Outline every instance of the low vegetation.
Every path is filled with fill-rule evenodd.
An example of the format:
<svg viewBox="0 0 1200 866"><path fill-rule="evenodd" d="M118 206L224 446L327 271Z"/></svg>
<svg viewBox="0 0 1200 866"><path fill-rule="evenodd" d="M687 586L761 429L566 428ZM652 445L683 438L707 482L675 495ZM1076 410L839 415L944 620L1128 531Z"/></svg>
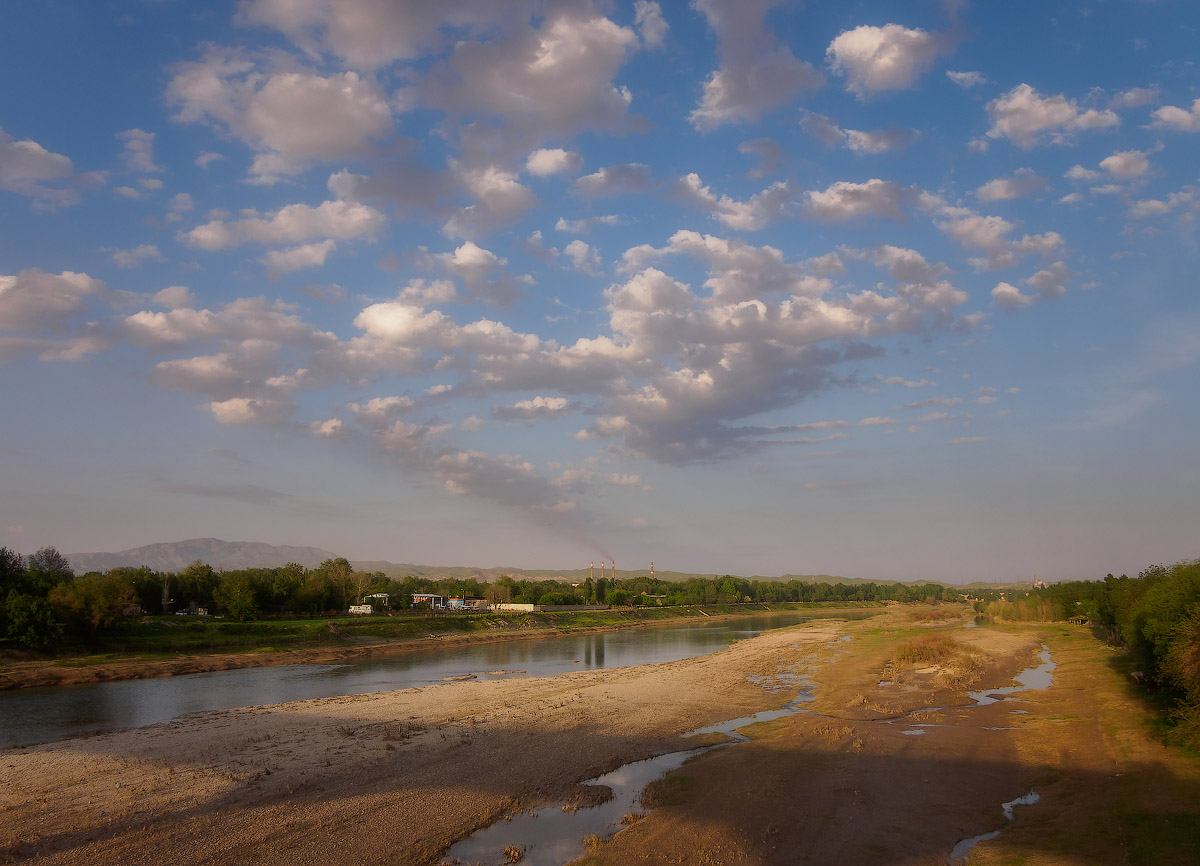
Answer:
<svg viewBox="0 0 1200 866"><path fill-rule="evenodd" d="M897 649L894 655L894 664L923 665L939 665L949 660L961 649L961 645L948 634L939 632L932 632L908 640Z"/></svg>
<svg viewBox="0 0 1200 866"><path fill-rule="evenodd" d="M694 781L690 777L673 773L649 783L640 796L640 803L643 808L649 810L665 806L682 804L687 801L688 793Z"/></svg>
<svg viewBox="0 0 1200 866"><path fill-rule="evenodd" d="M1135 577L1107 575L1103 580L1066 582L1019 593L1009 592L976 602L976 611L998 621L1073 621L1090 623L1099 635L1127 651L1128 664L1139 671L1139 680L1153 687L1165 709L1168 737L1200 747L1200 560L1181 561L1171 566L1153 565Z"/></svg>
<svg viewBox="0 0 1200 866"><path fill-rule="evenodd" d="M928 607L910 611L907 616L909 621L923 623L936 623L959 619L962 613L956 608Z"/></svg>
<svg viewBox="0 0 1200 866"><path fill-rule="evenodd" d="M892 658L893 669L898 670L903 667L937 667L939 680L948 688L958 689L967 688L978 680L985 657L975 648L957 641L948 633L935 631L920 635L909 640L899 646Z"/></svg>

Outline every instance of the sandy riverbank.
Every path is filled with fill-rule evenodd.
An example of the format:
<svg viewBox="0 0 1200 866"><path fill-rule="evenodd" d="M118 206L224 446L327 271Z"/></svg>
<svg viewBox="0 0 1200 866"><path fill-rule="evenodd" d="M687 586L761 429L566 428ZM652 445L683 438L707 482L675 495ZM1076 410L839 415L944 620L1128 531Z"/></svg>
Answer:
<svg viewBox="0 0 1200 866"><path fill-rule="evenodd" d="M679 803L655 810L594 852L595 863L943 863L956 840L1003 824L998 804L1039 785L1044 801L1028 813L1065 821L1116 776L1154 780L1159 810L1195 809L1197 781L1128 724L1109 733L1094 704L1121 687L1093 683L1095 650L1081 642L1033 630L951 629L984 654L983 683L999 686L1031 661L1042 640L1061 643L1057 686L1020 706L1027 714L1012 716L1013 704L929 713L926 721L947 725L914 737L872 719L965 701L937 683L936 671L906 672L891 686L878 686L885 659L916 626L899 614L862 622L813 624L772 631L704 657L627 669L573 672L543 679L473 682L202 714L161 726L0 752L0 861L63 864L247 863L252 864L432 864L451 841L510 813L542 804L585 800L593 792L576 784L632 760L681 748L679 734L692 728L778 706L795 693L788 677L806 672L819 682L815 707L823 716L802 714L757 727L754 742L711 753L684 768ZM1019 832L1038 824L1022 813L1012 831L987 846L1022 844L1029 863L1129 862L1110 858L1051 857Z"/></svg>

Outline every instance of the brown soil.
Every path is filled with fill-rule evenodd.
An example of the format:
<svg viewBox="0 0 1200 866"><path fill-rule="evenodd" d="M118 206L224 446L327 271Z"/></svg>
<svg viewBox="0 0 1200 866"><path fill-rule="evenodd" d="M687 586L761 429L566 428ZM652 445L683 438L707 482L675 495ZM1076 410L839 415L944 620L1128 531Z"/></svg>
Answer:
<svg viewBox="0 0 1200 866"><path fill-rule="evenodd" d="M578 866L608 864L946 864L956 842L1002 828L999 838L978 844L969 854L970 864L1193 864L1200 861L1200 762L1155 743L1144 731L1145 708L1107 664L1108 650L1080 627L956 629L955 638L987 654L977 679L994 689L1030 662L1044 640L1057 664L1053 687L982 707L964 706L963 693L945 690L939 669L897 671L883 668L899 641L896 635L864 636L863 646L815 668L820 687L813 713L801 713L744 731L753 735L753 742L703 756L677 772L686 802L658 809L580 861ZM1017 806L1015 823L1006 822L1000 806L1032 790L1042 798L1035 806ZM914 722L935 726L913 736Z"/></svg>
<svg viewBox="0 0 1200 866"><path fill-rule="evenodd" d="M628 669L571 672L550 678L457 683L385 693L200 714L165 725L0 752L0 861L58 864L433 864L451 842L516 811L550 803L588 804L597 793L577 784L629 761L679 749L682 731L779 706L795 693L785 675L807 672L819 683L814 710L750 728L753 741L706 754L678 771L688 782L664 786L663 806L594 849L586 863L791 864L800 863L943 864L957 840L1003 826L999 804L1037 787L1043 799L1036 807L1018 807L1017 822L972 855L981 862L1132 863L1119 815L1195 815L1200 793L1198 766L1157 746L1134 724L1138 708L1119 677L1103 666L1103 649L1081 630L966 629L942 624L986 655L978 674L989 687L1006 685L1045 640L1060 664L1053 689L1029 694L1027 701L974 709L939 680L939 670L905 670L892 687L877 685L897 645L919 629L895 616L863 622L815 624L774 631L700 658ZM942 725L916 737L901 733L911 725L873 720L934 706L921 719ZM1076 825L1092 835L1071 848ZM1103 816L1091 811L1098 802L1113 811Z"/></svg>

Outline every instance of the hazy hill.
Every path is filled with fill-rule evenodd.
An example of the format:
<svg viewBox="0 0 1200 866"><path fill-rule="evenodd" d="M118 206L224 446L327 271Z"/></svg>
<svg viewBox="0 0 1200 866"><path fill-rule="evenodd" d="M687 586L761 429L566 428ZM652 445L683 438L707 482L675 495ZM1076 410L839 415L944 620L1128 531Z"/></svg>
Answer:
<svg viewBox="0 0 1200 866"><path fill-rule="evenodd" d="M493 567L489 568L434 566L392 563L384 561L351 561L356 569L371 572L377 571L396 578L411 576L434 578L476 579L489 582L503 576L509 576L518 580L565 580L575 582L582 582L592 573L589 568L552 570L544 569L526 569L511 567ZM754 576L746 579L764 581L779 581L800 580L810 582L837 583L862 583L868 581L821 574L823 575L787 575L779 577ZM720 575L709 573L685 573L656 569L654 573L655 578L676 582L681 582L691 578L713 578ZM618 569L616 575L617 579L629 579L649 575L651 570L647 567L638 570ZM601 570L598 563L594 570L595 579L601 577ZM611 579L612 573L606 564L603 576ZM896 581L877 581L877 583L893 583Z"/></svg>
<svg viewBox="0 0 1200 866"><path fill-rule="evenodd" d="M103 552L65 554L76 574L127 566L134 567L147 566L156 571L179 571L198 559L216 568L229 570L256 567L277 567L294 561L310 569L339 554L313 547L278 546L257 542L229 542L213 538L202 538L169 543L158 543L113 553ZM357 570L383 573L391 577L414 576L432 578L478 579L489 582L506 575L517 579L582 581L589 576L589 568L559 570L506 567L437 566L381 561L350 561ZM755 580L803 580L811 582L862 582L855 579L826 575L787 575L780 577L754 577ZM716 574L698 574L656 570L655 576L666 580L682 581L692 577L715 578ZM619 569L616 577L626 579L649 574L649 567L637 570ZM599 578L601 570L598 562L594 574ZM605 576L611 578L611 572L606 567Z"/></svg>
<svg viewBox="0 0 1200 866"><path fill-rule="evenodd" d="M65 554L77 574L105 570L121 566L146 566L159 571L179 571L197 559L219 569L229 570L254 567L277 567L294 561L310 569L339 554L315 547L279 546L256 542L228 542L213 538L154 544L114 553L85 553ZM436 566L382 561L350 561L355 569L368 572L381 572L390 577L400 578L409 575L428 578L476 579L489 582L507 574L515 579L584 581L589 575L588 567L560 570L507 567ZM787 574L778 576L752 575L749 580L786 582L796 580L812 583L859 584L870 582L885 585L926 581L873 580L824 574ZM721 576L713 573L687 573L655 569L655 577L670 581L683 581L693 577L710 578ZM618 569L617 578L626 579L649 575L648 567L634 570ZM1015 583L990 584L973 583L963 589L998 589ZM601 572L598 562L594 574L599 577ZM605 577L612 577L606 566Z"/></svg>
<svg viewBox="0 0 1200 866"><path fill-rule="evenodd" d="M323 560L336 557L334 553L313 547L277 546L255 542L229 542L213 538L202 538L169 543L159 543L113 553L85 553L65 554L76 574L83 574L89 571L102 571L121 566L147 566L156 571L179 571L197 559L214 567L231 570L240 568L281 566L289 562L296 562L310 568L319 565Z"/></svg>

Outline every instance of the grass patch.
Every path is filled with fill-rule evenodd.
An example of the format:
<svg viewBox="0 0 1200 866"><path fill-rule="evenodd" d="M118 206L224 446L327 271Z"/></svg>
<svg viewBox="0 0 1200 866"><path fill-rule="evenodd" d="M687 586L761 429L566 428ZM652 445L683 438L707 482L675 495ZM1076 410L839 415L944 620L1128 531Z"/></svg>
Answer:
<svg viewBox="0 0 1200 866"><path fill-rule="evenodd" d="M1124 814L1119 816L1127 847L1128 862L1134 866L1165 866L1169 864L1194 864L1196 855L1200 850L1200 814L1193 812L1176 812L1155 814Z"/></svg>
<svg viewBox="0 0 1200 866"><path fill-rule="evenodd" d="M912 622L926 623L941 622L960 619L963 615L961 608L950 609L939 607L912 611L907 614L907 619Z"/></svg>
<svg viewBox="0 0 1200 866"><path fill-rule="evenodd" d="M949 634L935 632L918 636L907 641L896 649L893 659L894 663L914 665L921 664L942 664L949 661L964 647Z"/></svg>
<svg viewBox="0 0 1200 866"><path fill-rule="evenodd" d="M664 806L680 805L687 802L693 783L693 779L687 776L672 774L650 783L643 791L639 800L643 808L652 809Z"/></svg>
<svg viewBox="0 0 1200 866"><path fill-rule="evenodd" d="M897 668L904 666L935 666L940 668L939 678L943 685L952 689L964 689L975 683L980 677L986 656L975 647L958 642L950 634L942 632L931 632L914 637L899 646L893 656L893 665Z"/></svg>

